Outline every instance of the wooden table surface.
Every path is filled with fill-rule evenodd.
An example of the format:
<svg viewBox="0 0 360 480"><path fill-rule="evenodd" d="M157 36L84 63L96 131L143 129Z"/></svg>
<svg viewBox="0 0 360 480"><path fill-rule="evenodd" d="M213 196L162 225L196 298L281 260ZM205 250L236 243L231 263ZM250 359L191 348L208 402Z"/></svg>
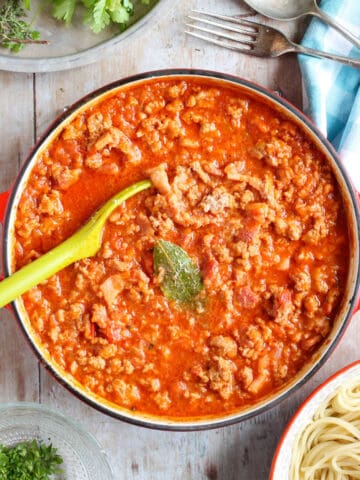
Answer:
<svg viewBox="0 0 360 480"><path fill-rule="evenodd" d="M343 366L359 358L360 330L355 317L335 352L318 373L300 390L266 413L236 425L215 430L185 433L154 431L123 423L98 412L84 404L55 381L39 363L25 340L14 317L4 308L0 313L0 402L19 401L40 402L54 408L78 421L96 437L108 455L116 480L129 479L183 480L188 479L231 480L267 480L272 458L279 438L289 419L303 399L325 378ZM157 24L149 24L111 52L108 56L91 65L73 70L53 73L31 74L0 72L0 187L1 191L9 188L32 145L53 119L68 105L85 94L105 84L125 76L156 69L179 67L203 68L235 74L279 92L290 101L301 108L301 79L296 57L290 56L275 60L258 59L211 46L183 34L184 16L192 8L201 8L228 13L244 12L245 8L241 1L229 0L182 0L166 13ZM282 23L277 25L293 38L298 38L303 26Z"/></svg>

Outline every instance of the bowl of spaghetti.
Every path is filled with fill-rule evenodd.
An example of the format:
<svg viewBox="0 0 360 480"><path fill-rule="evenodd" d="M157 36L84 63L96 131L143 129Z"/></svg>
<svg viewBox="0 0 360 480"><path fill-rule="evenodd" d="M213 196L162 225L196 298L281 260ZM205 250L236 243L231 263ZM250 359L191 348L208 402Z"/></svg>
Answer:
<svg viewBox="0 0 360 480"><path fill-rule="evenodd" d="M360 478L360 361L356 361L336 373L328 379L313 392L301 406L291 420L283 434L275 453L269 480L307 480L330 479L344 479L351 480Z"/></svg>

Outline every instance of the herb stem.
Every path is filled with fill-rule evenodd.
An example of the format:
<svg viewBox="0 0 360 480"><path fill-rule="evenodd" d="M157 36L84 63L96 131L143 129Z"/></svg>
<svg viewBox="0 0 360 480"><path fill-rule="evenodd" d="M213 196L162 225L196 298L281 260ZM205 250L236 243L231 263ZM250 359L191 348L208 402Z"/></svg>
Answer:
<svg viewBox="0 0 360 480"><path fill-rule="evenodd" d="M0 45L14 52L18 52L26 44L47 44L47 40L41 40L38 32L32 28L32 24L25 21L26 13L22 5L22 0L7 0L4 4L0 6Z"/></svg>
<svg viewBox="0 0 360 480"><path fill-rule="evenodd" d="M9 42L19 44L49 44L49 41L45 40L29 39L15 39L6 35L2 35L0 38L1 42L4 43L6 42L7 43Z"/></svg>

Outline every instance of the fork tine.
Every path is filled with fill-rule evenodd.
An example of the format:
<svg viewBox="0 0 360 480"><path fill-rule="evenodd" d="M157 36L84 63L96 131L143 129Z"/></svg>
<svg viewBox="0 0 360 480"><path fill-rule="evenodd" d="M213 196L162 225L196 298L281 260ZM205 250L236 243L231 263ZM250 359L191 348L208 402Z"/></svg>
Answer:
<svg viewBox="0 0 360 480"><path fill-rule="evenodd" d="M193 31L185 30L185 33L193 37L201 39L213 44L232 50L242 53L252 53L252 51L248 48L242 48L237 45L241 42L238 42L237 40L236 44L215 39L215 38L199 34Z"/></svg>
<svg viewBox="0 0 360 480"><path fill-rule="evenodd" d="M234 37L227 33L193 24L188 23L184 24L188 27L192 28L193 30L208 33L215 36L219 39L225 39L251 47L254 45L255 40L244 40L237 38L235 39ZM195 34L192 36L195 36L199 38L204 38L203 36L199 36L199 34ZM206 37L206 41L207 39L209 42L211 37ZM190 31L186 31L187 34ZM223 43L222 46L224 46Z"/></svg>
<svg viewBox="0 0 360 480"><path fill-rule="evenodd" d="M218 22L201 17L198 16L188 15L188 18L192 20L223 29L237 33L243 34L245 35L252 36L256 35L256 32L254 32L234 26L232 26L223 22ZM209 30L209 33L216 33L214 32L210 32Z"/></svg>
<svg viewBox="0 0 360 480"><path fill-rule="evenodd" d="M228 21L228 22L237 24L242 26L245 27L251 28L257 31L259 27L259 24L253 21L248 20L238 16L231 16L215 13L193 9L192 12L201 16L201 15L213 18L220 20ZM203 19L199 18L198 19L199 21L203 21Z"/></svg>

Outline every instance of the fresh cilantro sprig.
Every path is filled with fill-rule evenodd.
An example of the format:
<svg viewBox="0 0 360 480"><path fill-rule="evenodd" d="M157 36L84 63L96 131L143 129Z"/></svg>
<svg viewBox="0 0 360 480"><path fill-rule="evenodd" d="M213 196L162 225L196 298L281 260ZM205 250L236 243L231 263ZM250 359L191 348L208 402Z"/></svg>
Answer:
<svg viewBox="0 0 360 480"><path fill-rule="evenodd" d="M66 25L70 25L75 11L76 5L80 2L77 0L50 0L53 5L53 16L58 20L64 21Z"/></svg>
<svg viewBox="0 0 360 480"><path fill-rule="evenodd" d="M32 43L47 43L46 41L40 40L40 33L33 29L31 23L26 22L26 12L24 7L30 7L30 0L24 0L23 4L20 0L0 0L0 45L14 52L17 52L21 50L25 44Z"/></svg>
<svg viewBox="0 0 360 480"><path fill-rule="evenodd" d="M110 24L112 23L119 24L121 29L125 29L126 25L129 21L134 12L134 6L132 0L51 0L54 5L53 11L53 15L57 20L62 20L68 25L71 23L76 7L82 4L85 8L84 21L91 29L94 33L98 33ZM142 0L142 4L148 5L151 0Z"/></svg>
<svg viewBox="0 0 360 480"><path fill-rule="evenodd" d="M62 21L67 25L71 24L76 8L82 8L84 12L84 23L88 25L94 33L98 33L111 24L118 24L121 30L125 29L131 17L134 13L134 3L130 0L45 0L53 6L52 14L57 20ZM27 21L27 12L30 8L31 0L0 0L0 46L7 48L14 52L18 52L23 48L24 44L33 43L49 43L45 40L41 40L39 32L32 28L32 23ZM149 5L151 0L140 0L142 4Z"/></svg>
<svg viewBox="0 0 360 480"><path fill-rule="evenodd" d="M0 445L0 480L50 480L51 475L61 474L62 470L60 466L63 462L61 456L57 454L57 450L51 444L47 445L43 443L32 440L33 441L23 442L11 447Z"/></svg>

